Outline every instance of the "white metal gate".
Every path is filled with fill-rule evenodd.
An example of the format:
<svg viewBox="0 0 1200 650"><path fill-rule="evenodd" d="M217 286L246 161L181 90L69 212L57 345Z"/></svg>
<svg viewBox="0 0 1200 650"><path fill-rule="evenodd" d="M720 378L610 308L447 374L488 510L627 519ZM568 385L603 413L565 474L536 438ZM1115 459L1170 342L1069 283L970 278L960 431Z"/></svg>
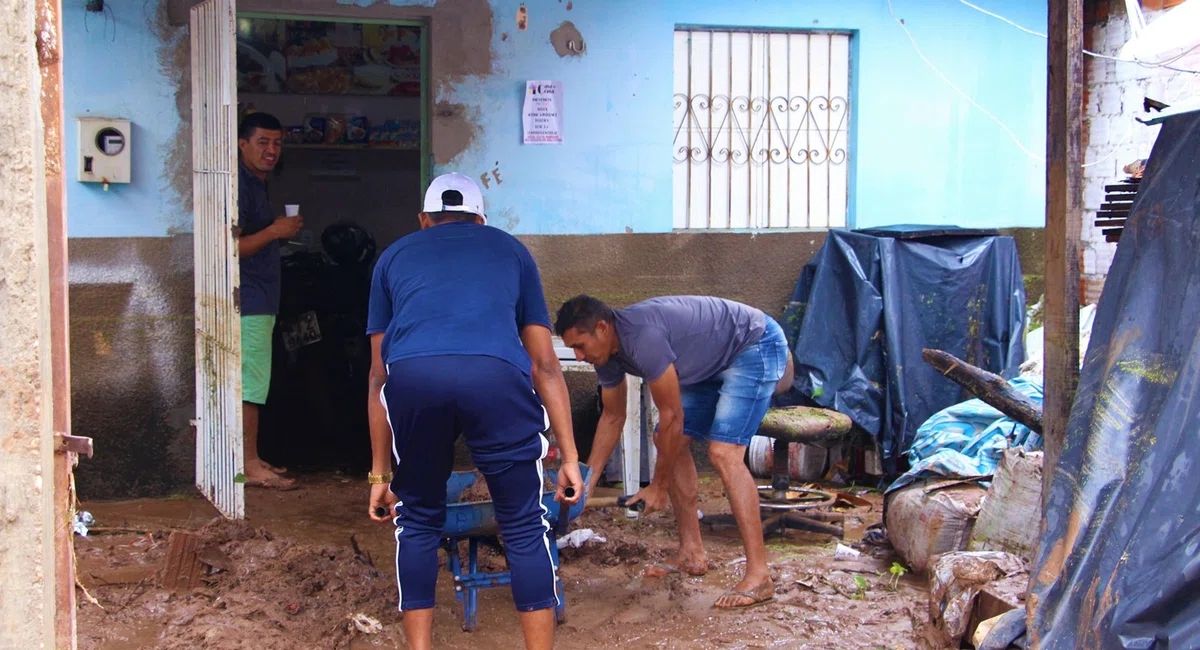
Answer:
<svg viewBox="0 0 1200 650"><path fill-rule="evenodd" d="M239 283L237 244L233 230L238 218L237 201L235 22L235 0L207 0L191 8L190 25L191 42L194 224L196 371L196 486L226 517L244 518L244 491L241 479L244 469L242 411L240 314L237 296Z"/></svg>
<svg viewBox="0 0 1200 650"><path fill-rule="evenodd" d="M674 228L738 229L743 228L823 228L847 225L850 157L850 37L849 33L680 28L675 31L674 56L673 204Z"/></svg>

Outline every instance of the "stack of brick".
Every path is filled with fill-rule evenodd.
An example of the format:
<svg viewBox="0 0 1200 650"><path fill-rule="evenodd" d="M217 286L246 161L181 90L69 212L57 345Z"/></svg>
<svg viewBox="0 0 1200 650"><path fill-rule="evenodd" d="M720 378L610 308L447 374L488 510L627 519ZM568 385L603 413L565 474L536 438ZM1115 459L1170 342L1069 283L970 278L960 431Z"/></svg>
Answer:
<svg viewBox="0 0 1200 650"><path fill-rule="evenodd" d="M1200 96L1200 76L1163 67L1152 67L1089 56L1085 59L1085 79L1083 136L1084 158L1084 210L1081 243L1081 298L1085 305L1097 302L1116 249L1116 244L1107 243L1099 228L1094 227L1097 212L1105 198L1104 185L1118 182L1127 176L1121 169L1128 163L1148 157L1160 127L1144 126L1133 119L1143 111L1143 101L1147 97L1170 104L1185 98ZM1123 0L1100 0L1086 4L1085 25L1085 48L1103 55L1116 56L1132 34ZM1141 4L1148 23L1183 0L1142 0ZM1200 71L1200 49L1170 64L1174 68Z"/></svg>

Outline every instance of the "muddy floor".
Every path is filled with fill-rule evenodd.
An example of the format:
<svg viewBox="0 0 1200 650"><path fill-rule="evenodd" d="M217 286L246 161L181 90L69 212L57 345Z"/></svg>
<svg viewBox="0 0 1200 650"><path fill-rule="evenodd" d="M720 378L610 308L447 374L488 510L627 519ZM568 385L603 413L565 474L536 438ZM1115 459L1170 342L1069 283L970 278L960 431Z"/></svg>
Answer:
<svg viewBox="0 0 1200 650"><path fill-rule="evenodd" d="M76 537L79 647L86 650L177 649L352 649L405 647L392 568L395 547L391 526L372 523L366 516L367 488L363 481L326 474L300 476L301 489L287 492L247 489L247 521L224 522L204 500L195 497L82 504L97 520L88 538ZM631 520L621 510L589 510L571 528L590 528L608 541L563 551L561 574L566 587L568 620L559 629L556 647L567 649L626 648L749 648L876 649L924 648L928 597L924 581L907 574L893 585L891 551L858 542L862 558L835 561L833 536L792 531L769 538L770 560L777 587L776 602L757 608L730 612L713 610L712 602L739 578L741 551L735 528L708 523L703 526L710 571L705 577L644 578L645 564L669 558L673 547L673 519L668 512ZM520 633L508 588L487 589L480 596L478 630L464 633L449 573L441 573L435 619L435 648L519 648ZM158 585L171 529L200 531L203 559L213 565L201 586L188 592L169 592ZM847 537L854 538L881 517L879 496L864 495L869 504L839 508L847 517ZM701 476L701 508L708 522L729 511L716 477ZM361 628L372 618L383 629L361 633L351 618L358 614ZM501 557L485 557L484 566L504 566Z"/></svg>

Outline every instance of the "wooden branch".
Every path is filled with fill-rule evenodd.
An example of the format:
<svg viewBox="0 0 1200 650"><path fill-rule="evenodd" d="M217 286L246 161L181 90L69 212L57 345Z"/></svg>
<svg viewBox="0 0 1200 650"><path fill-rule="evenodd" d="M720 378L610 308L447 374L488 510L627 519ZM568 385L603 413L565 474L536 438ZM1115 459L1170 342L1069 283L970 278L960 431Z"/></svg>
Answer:
<svg viewBox="0 0 1200 650"><path fill-rule="evenodd" d="M925 349L922 355L924 360L948 378L962 386L978 398L1020 423L1028 427L1040 435L1043 431L1042 411L1040 406L1013 388L1011 384L999 376L965 362L941 350Z"/></svg>

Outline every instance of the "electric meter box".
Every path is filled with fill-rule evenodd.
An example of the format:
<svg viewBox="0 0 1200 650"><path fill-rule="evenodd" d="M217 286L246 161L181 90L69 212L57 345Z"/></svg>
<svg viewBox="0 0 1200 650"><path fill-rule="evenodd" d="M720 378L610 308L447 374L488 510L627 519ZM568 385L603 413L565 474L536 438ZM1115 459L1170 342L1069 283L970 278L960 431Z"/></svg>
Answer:
<svg viewBox="0 0 1200 650"><path fill-rule="evenodd" d="M78 180L82 182L103 183L129 183L131 178L131 124L130 120L86 117L78 119L79 149L79 163Z"/></svg>

